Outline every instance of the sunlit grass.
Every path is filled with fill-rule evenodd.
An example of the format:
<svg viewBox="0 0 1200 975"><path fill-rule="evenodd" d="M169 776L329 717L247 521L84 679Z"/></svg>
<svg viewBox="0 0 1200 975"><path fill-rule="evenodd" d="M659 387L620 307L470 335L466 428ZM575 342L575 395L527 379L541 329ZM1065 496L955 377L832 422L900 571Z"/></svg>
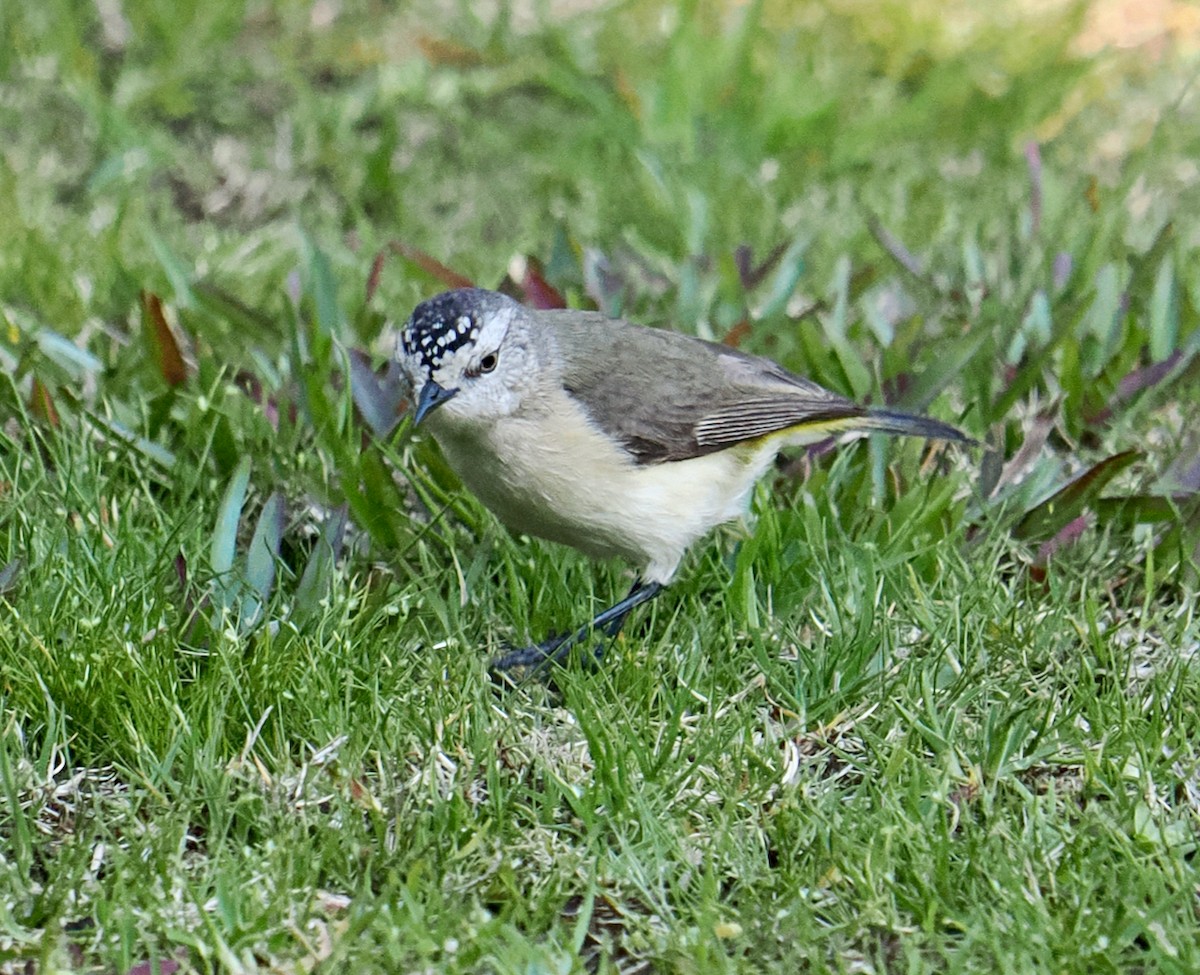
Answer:
<svg viewBox="0 0 1200 975"><path fill-rule="evenodd" d="M134 1L86 8L60 0L0 13L12 42L0 99L0 207L10 218L0 257L0 963L46 971L364 971L1186 971L1196 969L1197 548L1195 110L1186 19L1167 17L1160 42L1128 53L1095 52L1099 10L928 5L628 5L542 23L469 11L221 5L182 11ZM406 424L372 436L354 405L389 403L348 350L387 352L392 327L446 279L411 257L420 250L485 286L536 272L574 304L593 303L768 354L842 392L933 412L988 442L975 451L866 440L787 460L759 488L750 525L696 546L674 586L634 618L603 659L505 692L488 679L491 656L578 623L629 587L629 570L505 533Z"/></svg>

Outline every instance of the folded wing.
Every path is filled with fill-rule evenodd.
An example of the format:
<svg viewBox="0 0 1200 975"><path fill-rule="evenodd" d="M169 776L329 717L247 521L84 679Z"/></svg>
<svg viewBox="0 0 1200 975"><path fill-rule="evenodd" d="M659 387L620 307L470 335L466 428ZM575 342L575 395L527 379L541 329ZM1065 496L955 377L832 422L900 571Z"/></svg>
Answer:
<svg viewBox="0 0 1200 975"><path fill-rule="evenodd" d="M649 464L688 459L793 428L812 425L816 433L827 424L831 432L850 427L869 414L863 407L785 370L772 361L680 334L645 328L586 311L541 312L553 327L564 359L563 385L597 425L625 447L637 464Z"/></svg>

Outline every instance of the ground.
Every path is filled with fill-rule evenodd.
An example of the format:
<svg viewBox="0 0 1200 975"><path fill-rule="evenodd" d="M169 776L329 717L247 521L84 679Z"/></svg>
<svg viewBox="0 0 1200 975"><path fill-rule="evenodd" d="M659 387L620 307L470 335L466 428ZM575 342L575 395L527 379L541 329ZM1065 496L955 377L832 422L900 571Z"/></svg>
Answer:
<svg viewBox="0 0 1200 975"><path fill-rule="evenodd" d="M0 228L0 968L14 972L369 971L1187 972L1199 969L1200 682L1196 672L1200 465L1197 18L1190 4L909 2L382 5L365 0L164 5L148 0L49 1L0 10ZM400 422L384 369L395 330L417 301L463 279L538 303L585 305L738 345L862 400L932 413L982 441L973 450L861 439L786 456L758 490L751 519L697 547L670 591L634 618L597 667L579 661L511 690L495 685L487 662L507 647L563 630L628 588L630 570L508 534L459 486L431 443Z"/></svg>

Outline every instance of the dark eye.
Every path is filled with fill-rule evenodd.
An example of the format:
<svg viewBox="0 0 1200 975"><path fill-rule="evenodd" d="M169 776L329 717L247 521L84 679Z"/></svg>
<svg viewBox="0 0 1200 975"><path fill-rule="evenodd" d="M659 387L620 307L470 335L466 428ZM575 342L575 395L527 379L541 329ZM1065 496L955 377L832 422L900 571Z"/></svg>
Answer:
<svg viewBox="0 0 1200 975"><path fill-rule="evenodd" d="M498 363L498 357L496 353L490 353L482 358L479 363L477 369L479 374L491 373L496 367Z"/></svg>

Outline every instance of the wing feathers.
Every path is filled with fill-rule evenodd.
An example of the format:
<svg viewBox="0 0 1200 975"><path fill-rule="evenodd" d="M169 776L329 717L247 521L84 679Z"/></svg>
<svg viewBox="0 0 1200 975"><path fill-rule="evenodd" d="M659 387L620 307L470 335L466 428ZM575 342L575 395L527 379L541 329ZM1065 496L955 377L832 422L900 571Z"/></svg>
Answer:
<svg viewBox="0 0 1200 975"><path fill-rule="evenodd" d="M698 444L702 446L721 447L745 440L755 439L795 427L841 421L862 416L864 411L852 402L811 401L798 391L786 398L760 399L749 399L719 408L703 416L695 425L694 432Z"/></svg>
<svg viewBox="0 0 1200 975"><path fill-rule="evenodd" d="M539 312L540 319L551 328L560 352L562 385L601 430L623 445L638 465L689 459L796 427L828 425L830 433L857 427L948 438L947 426L898 414L870 411L841 396L789 372L772 361L681 334L641 327L594 313L564 310Z"/></svg>

